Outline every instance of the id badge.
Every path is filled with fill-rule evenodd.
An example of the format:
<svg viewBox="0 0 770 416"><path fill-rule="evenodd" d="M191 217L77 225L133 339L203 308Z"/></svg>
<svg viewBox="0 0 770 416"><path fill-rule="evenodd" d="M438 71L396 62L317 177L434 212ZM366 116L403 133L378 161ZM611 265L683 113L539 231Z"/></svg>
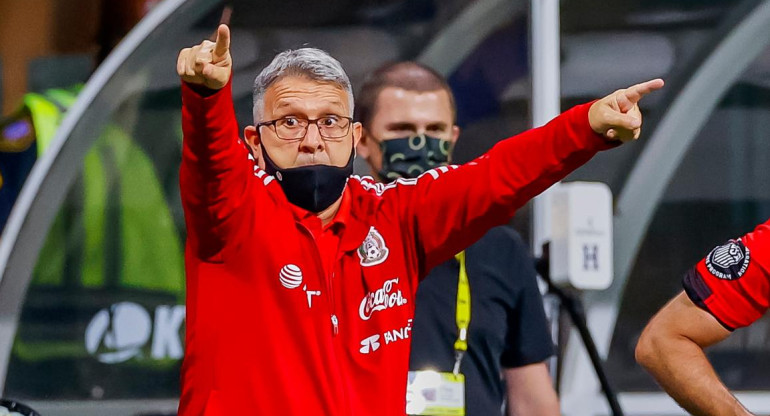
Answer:
<svg viewBox="0 0 770 416"><path fill-rule="evenodd" d="M409 371L408 376L406 413L410 415L439 416L465 416L465 403L464 374L456 374L449 372L423 371Z"/></svg>

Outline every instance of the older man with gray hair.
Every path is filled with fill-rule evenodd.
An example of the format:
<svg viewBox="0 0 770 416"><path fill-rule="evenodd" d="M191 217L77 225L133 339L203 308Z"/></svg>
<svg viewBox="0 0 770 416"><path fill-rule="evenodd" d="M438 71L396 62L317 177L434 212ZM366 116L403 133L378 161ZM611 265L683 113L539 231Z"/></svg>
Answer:
<svg viewBox="0 0 770 416"><path fill-rule="evenodd" d="M229 85L232 64L229 29L223 25L218 28L216 43L207 41L180 52L176 68L182 80L184 146L180 182L188 232L186 251L187 291L187 333L179 415L232 415L404 415L410 338L416 287L429 270L474 242L490 228L507 221L519 206L592 157L596 152L639 137L642 116L636 104L647 93L662 86L660 79L620 90L596 102L576 107L542 127L503 141L485 155L467 165L443 167L416 178L385 185L351 175L355 147L361 136L361 124L352 121L353 99L349 80L337 61L323 51L307 48L280 53L255 79L254 125L246 127L240 140Z"/></svg>

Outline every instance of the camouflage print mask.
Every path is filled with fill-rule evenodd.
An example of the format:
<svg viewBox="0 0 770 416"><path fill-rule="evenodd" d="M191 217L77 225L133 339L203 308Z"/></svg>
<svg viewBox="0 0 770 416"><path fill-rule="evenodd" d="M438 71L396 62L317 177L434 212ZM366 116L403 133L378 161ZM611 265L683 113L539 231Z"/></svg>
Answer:
<svg viewBox="0 0 770 416"><path fill-rule="evenodd" d="M451 147L450 141L428 136L423 134L409 137L385 140L380 142L383 156L382 168L379 174L383 180L390 181L400 178L415 178L428 170L448 164Z"/></svg>

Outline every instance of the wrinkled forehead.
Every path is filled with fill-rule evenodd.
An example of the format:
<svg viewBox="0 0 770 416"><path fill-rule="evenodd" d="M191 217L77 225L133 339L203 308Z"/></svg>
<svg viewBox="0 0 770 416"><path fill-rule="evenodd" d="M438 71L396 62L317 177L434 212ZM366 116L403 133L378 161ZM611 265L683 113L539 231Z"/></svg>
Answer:
<svg viewBox="0 0 770 416"><path fill-rule="evenodd" d="M315 117L327 114L348 115L351 111L352 98L347 90L340 84L330 81L315 80L304 76L288 75L278 79L266 88L263 98L263 105L266 116L302 115L310 117Z"/></svg>
<svg viewBox="0 0 770 416"><path fill-rule="evenodd" d="M386 87L381 90L377 96L373 118L375 122L396 123L444 123L451 126L454 122L454 117L452 104L449 94L443 89L424 91L417 91L394 87Z"/></svg>

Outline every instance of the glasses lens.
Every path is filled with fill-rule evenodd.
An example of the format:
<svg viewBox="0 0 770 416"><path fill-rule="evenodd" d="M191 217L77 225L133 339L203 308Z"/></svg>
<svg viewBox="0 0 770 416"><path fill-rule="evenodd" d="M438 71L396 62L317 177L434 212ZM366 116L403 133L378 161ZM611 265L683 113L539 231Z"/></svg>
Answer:
<svg viewBox="0 0 770 416"><path fill-rule="evenodd" d="M332 138L340 138L347 135L350 123L349 119L337 116L330 116L319 119L317 123L320 132L323 137Z"/></svg>
<svg viewBox="0 0 770 416"><path fill-rule="evenodd" d="M310 121L306 119L291 117L285 117L275 121L275 131L277 136L282 139L289 140L302 139L306 134ZM321 136L325 138L340 138L344 137L348 134L351 121L347 118L338 116L327 116L314 121L318 128Z"/></svg>
<svg viewBox="0 0 770 416"><path fill-rule="evenodd" d="M275 125L276 134L279 138L286 139L298 139L304 137L308 124L308 120L291 117L287 117L276 120Z"/></svg>

